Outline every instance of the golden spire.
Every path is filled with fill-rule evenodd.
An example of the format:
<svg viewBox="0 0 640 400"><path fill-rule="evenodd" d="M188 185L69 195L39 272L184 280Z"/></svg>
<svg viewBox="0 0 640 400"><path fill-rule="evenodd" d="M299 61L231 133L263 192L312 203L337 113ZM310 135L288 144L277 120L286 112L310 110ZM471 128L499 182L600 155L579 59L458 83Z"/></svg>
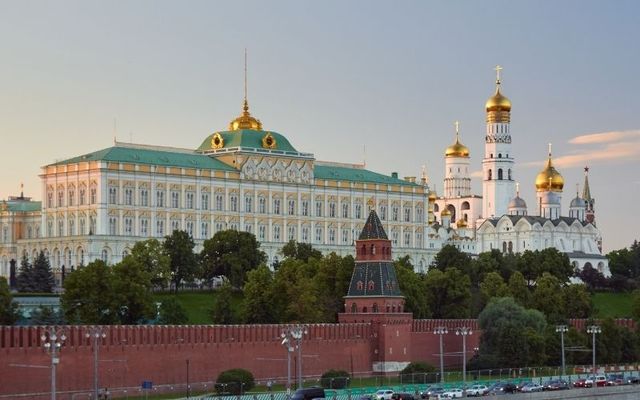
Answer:
<svg viewBox="0 0 640 400"><path fill-rule="evenodd" d="M487 100L485 107L487 114L487 123L506 123L510 122L510 117L511 103L509 99L501 93L500 89L501 85L500 71L504 68L498 65L494 69L496 72L496 89L494 95Z"/></svg>
<svg viewBox="0 0 640 400"><path fill-rule="evenodd" d="M547 191L562 192L564 184L564 180L561 174L557 171L553 165L552 160L551 143L549 143L548 154L548 158L546 167L537 175L535 183L536 189L539 191Z"/></svg>
<svg viewBox="0 0 640 400"><path fill-rule="evenodd" d="M468 148L460 142L459 135L459 125L460 125L459 121L455 121L456 138L455 143L447 147L445 151L445 157L469 157L470 152Z"/></svg>
<svg viewBox="0 0 640 400"><path fill-rule="evenodd" d="M244 70L244 94L243 111L241 115L230 122L229 126L229 130L232 131L245 129L254 130L262 130L262 123L257 119L251 116L249 111L248 98L247 94L248 90L247 67L247 51L245 47Z"/></svg>

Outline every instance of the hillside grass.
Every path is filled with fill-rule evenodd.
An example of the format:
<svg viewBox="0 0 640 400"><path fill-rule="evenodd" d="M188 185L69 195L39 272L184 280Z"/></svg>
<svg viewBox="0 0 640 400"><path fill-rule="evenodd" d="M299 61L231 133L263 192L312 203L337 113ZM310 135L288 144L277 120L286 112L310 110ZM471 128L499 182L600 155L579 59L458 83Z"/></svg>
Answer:
<svg viewBox="0 0 640 400"><path fill-rule="evenodd" d="M592 295L592 299L596 312L597 318L605 318L609 317L616 318L631 318L632 293L620 293L598 292Z"/></svg>
<svg viewBox="0 0 640 400"><path fill-rule="evenodd" d="M172 293L158 293L154 294L154 301L162 301L167 298L176 297L178 301L184 308L189 319L188 324L213 324L210 313L217 295L216 290L210 291L190 291L180 292L176 294ZM239 315L243 295L239 292L234 292L231 302L232 309L235 315Z"/></svg>

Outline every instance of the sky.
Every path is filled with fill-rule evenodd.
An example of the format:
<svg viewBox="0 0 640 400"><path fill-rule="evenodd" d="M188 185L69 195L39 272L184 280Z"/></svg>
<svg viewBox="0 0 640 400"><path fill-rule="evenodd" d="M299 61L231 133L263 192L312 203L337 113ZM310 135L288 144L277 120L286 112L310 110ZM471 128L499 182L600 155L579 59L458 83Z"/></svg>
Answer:
<svg viewBox="0 0 640 400"><path fill-rule="evenodd" d="M470 148L473 171L480 171L485 127L484 103L494 90L495 65L502 65L502 91L512 102L511 129L516 178L531 210L535 204L534 178L542 167L551 141L556 167L564 177L563 214L583 181L583 167L589 164L591 193L596 199L596 220L603 233L605 251L623 248L639 238L640 215L635 205L640 193L640 85L639 72L640 2L632 1L233 1L0 1L0 199L17 194L23 181L26 195L41 200L40 167L55 161L111 146L115 132L119 141L196 149L211 132L222 130L240 113L243 96L244 50L248 50L248 90L251 113L262 120L264 128L284 134L299 151L314 153L318 160L365 163L368 169L387 174L398 172L400 176L419 176L424 164L431 182L441 191L444 172L444 149L454 141L454 121L460 120L461 141ZM473 178L474 192L481 193L481 178Z"/></svg>

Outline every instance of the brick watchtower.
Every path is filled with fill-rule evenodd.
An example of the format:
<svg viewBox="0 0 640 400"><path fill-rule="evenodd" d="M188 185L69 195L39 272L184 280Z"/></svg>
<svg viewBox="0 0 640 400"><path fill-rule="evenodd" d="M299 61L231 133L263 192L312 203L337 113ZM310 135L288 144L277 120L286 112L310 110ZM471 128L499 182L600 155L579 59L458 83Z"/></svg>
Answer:
<svg viewBox="0 0 640 400"><path fill-rule="evenodd" d="M388 238L375 210L371 210L362 232L356 242L356 262L348 293L345 297L345 312L339 315L339 321L344 323L367 322L372 324L374 334L378 340L374 341L372 370L380 373L395 372L407 365L410 359L412 313L404 313L404 298L400 291L392 259L391 242Z"/></svg>

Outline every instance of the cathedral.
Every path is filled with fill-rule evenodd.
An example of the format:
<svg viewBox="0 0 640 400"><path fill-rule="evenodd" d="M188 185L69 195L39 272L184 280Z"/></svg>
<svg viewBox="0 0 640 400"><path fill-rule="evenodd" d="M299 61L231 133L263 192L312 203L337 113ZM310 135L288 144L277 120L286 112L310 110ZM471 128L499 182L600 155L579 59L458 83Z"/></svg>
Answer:
<svg viewBox="0 0 640 400"><path fill-rule="evenodd" d="M497 249L505 253L519 253L529 250L533 251L553 247L566 254L575 268L580 270L587 266L594 268L606 276L610 275L607 258L602 253L602 239L595 220L595 199L591 196L587 167L585 171L582 196L578 191L570 203L568 216L562 213L562 196L565 180L553 164L550 144L547 163L535 179L536 204L530 215L526 202L520 196L519 186L515 179L515 159L511 148L512 140L510 129L512 103L501 91L500 67L497 67L496 90L485 104L486 118L485 147L482 163L482 196L473 195L470 189L469 160L470 154L468 148L461 143L457 123L455 143L445 150L445 172L443 196L439 197L432 191L430 195L429 217L432 222L429 237L438 240L436 247L451 244L472 255ZM435 220L439 212L440 220Z"/></svg>
<svg viewBox="0 0 640 400"><path fill-rule="evenodd" d="M232 229L254 233L271 265L279 261L281 247L290 240L309 243L324 253L353 254L353 244L373 209L393 245L393 258L409 256L417 272L426 272L439 250L445 245L453 245L472 256L494 249L507 253L554 247L567 254L576 269L590 265L608 275L607 259L601 254L601 235L596 226L594 200L591 196L586 169L583 193L570 201L569 216L563 216L561 205L564 180L553 164L551 155L536 180L537 204L531 215L517 188L510 130L511 101L501 93L500 71L497 67L496 91L486 103L485 153L482 162L483 178L481 195L471 193L470 151L462 142L457 123L455 142L445 150L445 175L442 196L437 195L424 174L419 182L412 176L400 178L397 173L383 174L366 169L364 165L317 160L312 153L299 151L285 135L263 128L263 123L250 113L246 93L241 113L224 129L209 134L197 148L180 148L116 142L109 147L43 166L41 173L42 201L35 201L21 193L0 202L0 276L9 276L11 267L17 265L22 257L34 258L41 250L49 260L59 282L62 269L86 264L98 258L112 265L127 255L137 241L153 238L161 239L175 230L185 230L195 240L197 252L206 239L223 230Z"/></svg>

